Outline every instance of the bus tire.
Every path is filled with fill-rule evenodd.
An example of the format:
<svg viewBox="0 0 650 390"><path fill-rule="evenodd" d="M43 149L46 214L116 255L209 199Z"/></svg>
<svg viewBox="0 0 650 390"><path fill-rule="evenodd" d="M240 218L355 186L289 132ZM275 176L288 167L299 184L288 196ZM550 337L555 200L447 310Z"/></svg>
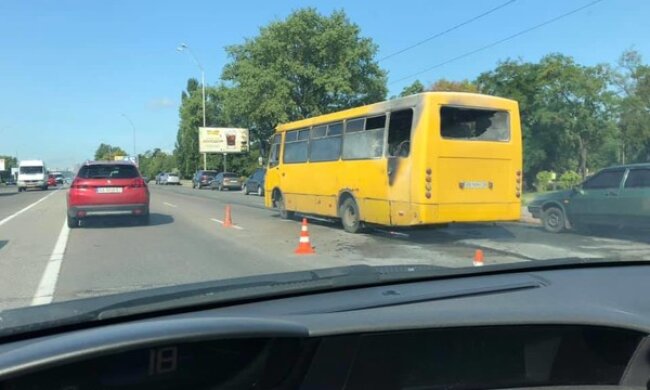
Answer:
<svg viewBox="0 0 650 390"><path fill-rule="evenodd" d="M280 214L280 218L283 219L288 220L294 218L295 213L286 209L284 201L282 194L278 194L277 196L276 194L276 199L275 204Z"/></svg>
<svg viewBox="0 0 650 390"><path fill-rule="evenodd" d="M351 233L361 233L364 229L364 225L360 218L359 210L357 205L354 199L348 197L341 205L339 209L339 213L341 220L342 225L345 231Z"/></svg>

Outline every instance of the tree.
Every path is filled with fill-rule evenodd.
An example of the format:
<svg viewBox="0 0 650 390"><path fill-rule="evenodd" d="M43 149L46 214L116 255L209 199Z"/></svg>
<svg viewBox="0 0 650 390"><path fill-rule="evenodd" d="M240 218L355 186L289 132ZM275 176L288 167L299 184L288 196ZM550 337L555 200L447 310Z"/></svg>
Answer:
<svg viewBox="0 0 650 390"><path fill-rule="evenodd" d="M175 157L162 151L156 147L153 151L149 150L138 156L139 165L139 169L143 176L151 178L155 177L159 172L173 172L177 170Z"/></svg>
<svg viewBox="0 0 650 390"><path fill-rule="evenodd" d="M459 81L454 81L448 80L443 78L438 80L432 84L427 90L430 91L453 92L469 92L474 93L478 92L478 88L476 84L466 79Z"/></svg>
<svg viewBox="0 0 650 390"><path fill-rule="evenodd" d="M222 77L230 88L227 94L226 104L229 117L239 124L250 129L262 149L278 123L290 121L384 100L386 95L386 74L379 66L374 58L377 48L371 39L362 37L358 26L350 22L343 11L337 11L328 16L320 15L313 7L295 11L284 20L273 22L260 29L259 35L238 45L225 48L232 61L225 66Z"/></svg>
<svg viewBox="0 0 650 390"><path fill-rule="evenodd" d="M650 161L650 67L643 64L641 55L637 51L629 50L623 53L619 60L617 72L614 77L620 98L618 126L621 132L621 154L620 159L622 163L628 162Z"/></svg>
<svg viewBox="0 0 650 390"><path fill-rule="evenodd" d="M402 97L424 92L425 89L423 84L418 80L416 80L410 85L405 87L402 91L399 96Z"/></svg>
<svg viewBox="0 0 650 390"><path fill-rule="evenodd" d="M174 153L180 174L184 177L188 178L198 169L202 168L202 156L199 152L198 133L199 127L203 126L202 97L201 87L196 79L188 79L186 90L181 93L181 104L179 108L180 121ZM207 127L214 126L226 127L232 125L223 119L223 103L225 91L223 87L206 87L206 123ZM208 163L214 163L216 156L209 156ZM217 165L211 165L214 169Z"/></svg>
<svg viewBox="0 0 650 390"><path fill-rule="evenodd" d="M514 99L519 102L524 143L524 172L528 182L534 181L535 174L542 170L565 171L577 169L583 177L587 174L591 153L599 157L594 159L604 164L611 161L601 154L616 136L616 130L612 118L616 100L610 86L612 74L607 66L601 65L587 67L576 64L572 58L558 54L546 55L539 63L526 63L510 60L500 63L494 71L483 73L477 78L477 85L481 92Z"/></svg>
<svg viewBox="0 0 650 390"><path fill-rule="evenodd" d="M114 160L114 156L126 156L129 154L119 147L106 144L100 144L95 153L95 160Z"/></svg>
<svg viewBox="0 0 650 390"><path fill-rule="evenodd" d="M0 159L4 159L5 161L5 169L4 171L0 171L0 180L5 181L11 176L11 168L19 167L18 166L18 161L16 157L12 156L4 155L0 155Z"/></svg>

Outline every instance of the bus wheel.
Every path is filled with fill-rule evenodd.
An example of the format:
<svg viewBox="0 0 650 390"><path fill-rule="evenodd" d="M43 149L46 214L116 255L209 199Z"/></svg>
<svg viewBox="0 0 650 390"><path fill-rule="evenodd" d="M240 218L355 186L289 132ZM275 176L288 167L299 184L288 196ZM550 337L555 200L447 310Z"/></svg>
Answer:
<svg viewBox="0 0 650 390"><path fill-rule="evenodd" d="M344 201L339 210L339 213L344 230L350 233L358 233L362 232L364 227L363 223L360 219L359 211L358 207L356 203L353 198L349 198Z"/></svg>
<svg viewBox="0 0 650 390"><path fill-rule="evenodd" d="M282 195L278 195L277 199L276 200L276 206L279 212L282 219L291 219L294 217L295 213L286 209L284 201Z"/></svg>

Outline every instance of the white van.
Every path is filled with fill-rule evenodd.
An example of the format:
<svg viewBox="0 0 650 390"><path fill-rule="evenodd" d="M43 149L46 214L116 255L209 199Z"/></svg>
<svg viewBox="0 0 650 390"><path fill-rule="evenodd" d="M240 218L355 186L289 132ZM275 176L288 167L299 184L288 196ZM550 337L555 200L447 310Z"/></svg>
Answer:
<svg viewBox="0 0 650 390"><path fill-rule="evenodd" d="M45 165L42 160L24 160L19 163L19 167L17 183L18 190L19 192L24 191L29 188L39 188L43 190L48 190L48 173Z"/></svg>

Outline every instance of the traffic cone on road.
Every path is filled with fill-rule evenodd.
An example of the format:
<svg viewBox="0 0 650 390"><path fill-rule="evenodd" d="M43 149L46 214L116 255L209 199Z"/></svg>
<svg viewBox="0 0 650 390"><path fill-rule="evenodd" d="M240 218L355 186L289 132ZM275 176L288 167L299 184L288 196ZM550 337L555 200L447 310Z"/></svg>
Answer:
<svg viewBox="0 0 650 390"><path fill-rule="evenodd" d="M315 252L314 248L311 246L309 233L308 230L307 219L303 218L300 237L298 247L293 251L297 254L314 254Z"/></svg>
<svg viewBox="0 0 650 390"><path fill-rule="evenodd" d="M481 249L477 249L475 252L474 258L473 265L478 267L479 266L483 266L484 264L484 255L482 250Z"/></svg>
<svg viewBox="0 0 650 390"><path fill-rule="evenodd" d="M224 217L223 227L231 227L233 226L231 214L231 206L229 205L228 204L225 208L225 219Z"/></svg>

